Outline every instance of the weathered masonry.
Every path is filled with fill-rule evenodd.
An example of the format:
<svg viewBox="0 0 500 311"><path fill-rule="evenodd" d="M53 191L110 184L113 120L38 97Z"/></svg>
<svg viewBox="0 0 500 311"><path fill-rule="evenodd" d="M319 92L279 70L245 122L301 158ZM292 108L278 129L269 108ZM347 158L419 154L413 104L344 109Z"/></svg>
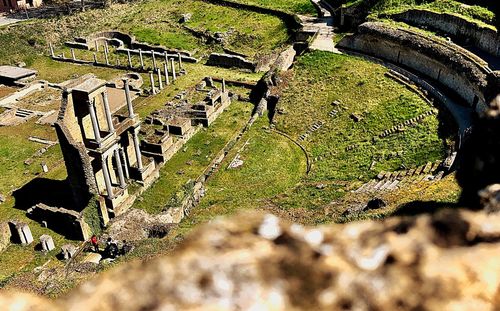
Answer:
<svg viewBox="0 0 500 311"><path fill-rule="evenodd" d="M128 193L128 180L134 180L142 184L149 184L158 174L154 161L141 156L140 144L139 140L140 122L133 109L128 79L124 79L123 84L127 108L125 112L112 114L109 97L105 81L92 77L87 77L76 81L64 91L62 104L58 119L55 125L66 165L73 196L78 209L83 209L94 196L99 196L101 216L105 224L108 219L125 211L133 202L135 198Z"/></svg>
<svg viewBox="0 0 500 311"><path fill-rule="evenodd" d="M195 90L190 90L178 95L178 102L171 102L166 104L165 107L154 112L146 118L144 126L141 133L144 138L141 143L141 149L144 154L153 158L159 163L163 163L167 161L179 150L182 145L194 135L200 126L209 127L226 108L230 105L231 101L223 79L220 88L216 87L211 77L207 77L197 86ZM192 103L193 99L197 102Z"/></svg>
<svg viewBox="0 0 500 311"><path fill-rule="evenodd" d="M54 207L39 203L27 210L32 218L43 221L52 229L62 231L76 239L88 239L99 226L106 225L110 219L125 212L134 202L137 196L152 184L159 176L159 169L203 126L208 127L232 101L223 79L220 88L208 77L195 89L184 91L176 97L180 102L169 102L161 109L148 116L145 123L141 124L139 116L135 114L132 101L141 90L137 87L142 84L142 79L137 74L127 74L122 80L109 82L99 79L92 75L87 75L61 84L63 90L61 107L56 121L54 125L65 161L73 202L72 206ZM142 186L129 193L129 186L132 182Z"/></svg>

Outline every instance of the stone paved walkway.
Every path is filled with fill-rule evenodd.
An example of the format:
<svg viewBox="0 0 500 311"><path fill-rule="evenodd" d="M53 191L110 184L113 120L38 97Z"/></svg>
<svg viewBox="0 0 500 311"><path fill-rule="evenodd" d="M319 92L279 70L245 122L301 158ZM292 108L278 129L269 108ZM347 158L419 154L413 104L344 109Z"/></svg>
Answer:
<svg viewBox="0 0 500 311"><path fill-rule="evenodd" d="M26 19L24 16L24 18L18 14L9 14L11 15L4 14L0 14L0 27L8 25L13 24Z"/></svg>
<svg viewBox="0 0 500 311"><path fill-rule="evenodd" d="M317 0L311 0L318 10L319 12L319 17L315 18L314 17L300 16L305 28L310 29L314 29L318 33L316 37L312 43L309 48L312 50L316 50L327 51L335 53L340 53L340 51L336 48L333 40L334 36L333 19L331 12L330 13L331 8L325 5L323 1Z"/></svg>

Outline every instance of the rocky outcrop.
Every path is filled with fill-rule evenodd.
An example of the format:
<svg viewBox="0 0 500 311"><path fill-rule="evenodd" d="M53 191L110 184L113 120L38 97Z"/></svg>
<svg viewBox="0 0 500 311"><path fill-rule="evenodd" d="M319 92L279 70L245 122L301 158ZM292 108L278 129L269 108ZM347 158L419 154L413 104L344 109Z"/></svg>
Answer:
<svg viewBox="0 0 500 311"><path fill-rule="evenodd" d="M494 302L500 298L500 214L451 210L445 210L432 215L363 222L314 228L286 223L273 215L245 214L224 220L217 220L193 233L172 256L157 259L150 262L127 264L83 285L67 297L53 303L49 309L75 310L343 310L492 310ZM18 300L15 294L3 293L0 299L7 303ZM38 298L23 296L24 306L38 306L31 302ZM47 307L48 301L39 305Z"/></svg>

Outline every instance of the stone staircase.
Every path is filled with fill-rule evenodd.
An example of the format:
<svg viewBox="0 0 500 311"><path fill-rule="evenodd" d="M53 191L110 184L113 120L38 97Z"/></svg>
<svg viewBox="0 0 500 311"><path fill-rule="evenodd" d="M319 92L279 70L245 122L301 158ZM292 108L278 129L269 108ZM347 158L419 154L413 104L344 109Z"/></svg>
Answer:
<svg viewBox="0 0 500 311"><path fill-rule="evenodd" d="M396 125L389 129L384 131L380 134L379 135L380 138L383 138L395 133L403 131L407 127L413 126L417 124L425 118L429 116L437 114L437 110L433 109L415 117L411 119L407 120L402 123Z"/></svg>
<svg viewBox="0 0 500 311"><path fill-rule="evenodd" d="M35 114L35 112L30 110L19 108L17 108L15 113L15 117L26 119L28 119L34 116Z"/></svg>
<svg viewBox="0 0 500 311"><path fill-rule="evenodd" d="M314 123L309 128L306 132L300 135L298 139L301 141L302 141L306 140L309 136L320 128L322 127L325 122L321 120Z"/></svg>
<svg viewBox="0 0 500 311"><path fill-rule="evenodd" d="M440 180L444 175L444 170L442 170L443 161L439 160L435 162L429 162L426 164L413 169L390 172L381 172L376 176L378 177L364 184L356 190L352 191L355 193L369 193L389 191L404 187L412 184L416 184L424 181L431 182Z"/></svg>

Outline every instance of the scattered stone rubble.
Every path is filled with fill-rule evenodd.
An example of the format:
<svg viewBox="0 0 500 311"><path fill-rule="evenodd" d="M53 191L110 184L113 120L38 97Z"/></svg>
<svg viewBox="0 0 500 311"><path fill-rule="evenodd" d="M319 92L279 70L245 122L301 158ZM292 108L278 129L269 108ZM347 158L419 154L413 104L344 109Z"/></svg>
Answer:
<svg viewBox="0 0 500 311"><path fill-rule="evenodd" d="M318 130L324 125L325 121L321 120L314 123L309 127L307 131L299 136L299 140L303 141L307 139L310 135Z"/></svg>
<svg viewBox="0 0 500 311"><path fill-rule="evenodd" d="M422 182L434 182L442 179L446 170L443 169L443 161L438 160L434 162L429 162L416 168L391 172L380 172L377 176L377 178L369 181L353 192L357 193L369 193L394 190L405 186Z"/></svg>

